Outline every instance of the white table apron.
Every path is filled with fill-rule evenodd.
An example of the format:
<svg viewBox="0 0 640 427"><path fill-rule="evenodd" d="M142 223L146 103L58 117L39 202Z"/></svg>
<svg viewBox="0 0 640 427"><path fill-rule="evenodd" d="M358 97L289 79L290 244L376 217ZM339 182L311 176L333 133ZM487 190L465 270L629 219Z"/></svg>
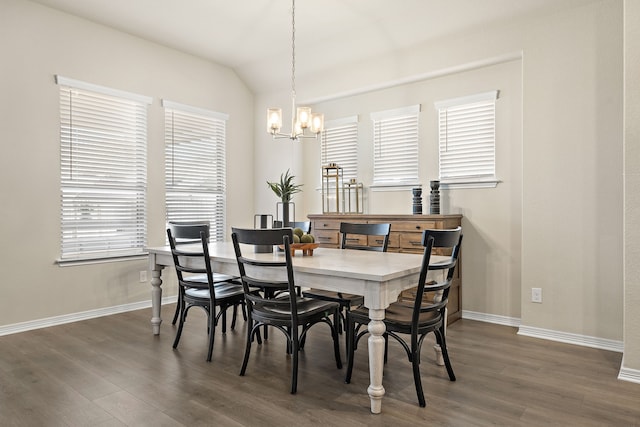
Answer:
<svg viewBox="0 0 640 427"><path fill-rule="evenodd" d="M370 334L368 342L370 377L370 385L367 390L370 397L372 413L380 413L382 397L386 394L382 384L384 361L384 324L385 310L389 305L397 300L402 290L416 286L418 279L422 259L422 255L319 248L314 251L314 256L304 256L298 251L293 259L296 285L363 295L365 305L369 310L370 321L368 327ZM161 273L164 266L173 266L173 261L169 246L149 248L149 268L151 272L152 315L151 322L154 334L160 334L162 284ZM231 242L211 243L209 249L214 271L238 276L238 268ZM283 253L256 254L248 247L243 249L243 255L266 259L283 259ZM432 256L432 260L444 259L445 257Z"/></svg>

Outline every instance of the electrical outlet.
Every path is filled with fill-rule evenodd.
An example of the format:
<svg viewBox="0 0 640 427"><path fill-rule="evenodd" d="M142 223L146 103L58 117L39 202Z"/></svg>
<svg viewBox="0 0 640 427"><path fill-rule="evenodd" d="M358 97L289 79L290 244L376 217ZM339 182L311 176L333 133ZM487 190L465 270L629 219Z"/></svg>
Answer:
<svg viewBox="0 0 640 427"><path fill-rule="evenodd" d="M145 270L139 272L139 281L142 283L147 282L147 271Z"/></svg>
<svg viewBox="0 0 640 427"><path fill-rule="evenodd" d="M535 303L542 303L542 289L540 288L531 288L531 301Z"/></svg>

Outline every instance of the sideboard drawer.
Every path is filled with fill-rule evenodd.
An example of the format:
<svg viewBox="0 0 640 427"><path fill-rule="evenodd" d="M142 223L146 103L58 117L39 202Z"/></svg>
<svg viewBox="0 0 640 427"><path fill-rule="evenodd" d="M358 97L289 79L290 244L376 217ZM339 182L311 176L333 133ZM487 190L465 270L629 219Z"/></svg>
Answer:
<svg viewBox="0 0 640 427"><path fill-rule="evenodd" d="M312 229L312 233L315 238L315 242L325 247L339 247L340 243L339 236L339 230L321 230L323 229L315 230Z"/></svg>
<svg viewBox="0 0 640 427"><path fill-rule="evenodd" d="M353 235L347 234L346 244L348 245L359 246L368 246L368 237L370 237L371 236L361 235ZM382 241L380 244L381 245Z"/></svg>
<svg viewBox="0 0 640 427"><path fill-rule="evenodd" d="M399 233L399 247L406 249L416 249L423 250L422 241L422 232L418 233Z"/></svg>
<svg viewBox="0 0 640 427"><path fill-rule="evenodd" d="M325 230L339 230L341 221L329 221L331 220L326 221L320 220L322 221L315 220L317 221L313 221L312 234L316 231Z"/></svg>
<svg viewBox="0 0 640 427"><path fill-rule="evenodd" d="M388 249L397 248L399 247L399 233L390 232L389 238ZM368 246L382 246L384 238L381 236L368 236Z"/></svg>
<svg viewBox="0 0 640 427"><path fill-rule="evenodd" d="M426 229L434 229L439 228L435 221L412 221L408 222L396 222L392 224L391 230L399 232L412 232L414 231L421 232Z"/></svg>

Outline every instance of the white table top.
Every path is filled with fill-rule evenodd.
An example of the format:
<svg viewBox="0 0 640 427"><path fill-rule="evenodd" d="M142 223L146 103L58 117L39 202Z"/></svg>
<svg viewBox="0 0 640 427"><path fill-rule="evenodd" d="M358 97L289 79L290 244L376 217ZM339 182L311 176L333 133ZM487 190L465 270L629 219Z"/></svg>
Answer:
<svg viewBox="0 0 640 427"><path fill-rule="evenodd" d="M401 277L419 273L423 255L415 254L324 248L316 248L311 256L303 256L301 251L296 251L293 261L295 272L318 274L377 282L384 282ZM215 262L236 264L236 260L232 242L216 242L209 245L210 258ZM243 256L263 260L284 260L284 251L275 251L271 253L256 253L250 245L241 245ZM147 248L150 254L171 255L169 246ZM433 261L449 258L432 256ZM189 245L185 245L180 248L184 250L189 249Z"/></svg>

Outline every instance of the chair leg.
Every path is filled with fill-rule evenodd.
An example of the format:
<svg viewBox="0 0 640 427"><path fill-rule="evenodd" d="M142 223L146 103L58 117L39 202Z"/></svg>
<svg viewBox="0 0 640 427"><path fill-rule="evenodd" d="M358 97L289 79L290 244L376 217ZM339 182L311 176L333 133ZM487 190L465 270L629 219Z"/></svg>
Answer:
<svg viewBox="0 0 640 427"><path fill-rule="evenodd" d="M444 327L440 330L436 330L435 333L438 342L441 348L442 354L449 377L451 381L457 381L449 358L446 344L446 340L444 332Z"/></svg>
<svg viewBox="0 0 640 427"><path fill-rule="evenodd" d="M411 359L412 364L414 380L417 395L420 407L426 407L426 402L424 396L421 380L420 372L419 368L420 360L418 356L418 349L412 349L412 361Z"/></svg>
<svg viewBox="0 0 640 427"><path fill-rule="evenodd" d="M247 315L246 306L246 302L243 300L241 304L242 312L244 321L247 321Z"/></svg>
<svg viewBox="0 0 640 427"><path fill-rule="evenodd" d="M291 338L289 341L288 346L292 347L292 369L291 390L291 394L296 394L297 390L298 370L299 343L297 337L298 331L291 331L296 334L295 339Z"/></svg>
<svg viewBox="0 0 640 427"><path fill-rule="evenodd" d="M354 341L355 337L355 324L351 319L348 313L347 313L345 325L345 332L347 343L346 354L347 352L347 370L345 378L345 383L350 383L352 375L353 365L354 361L355 345Z"/></svg>
<svg viewBox="0 0 640 427"><path fill-rule="evenodd" d="M384 340L385 340L384 357L384 364L386 364L388 359L388 348L389 342L388 335L386 332L383 336Z"/></svg>
<svg viewBox="0 0 640 427"><path fill-rule="evenodd" d="M233 307L233 311L231 325L230 329L233 330L234 330L236 325L237 311L237 304L234 304Z"/></svg>
<svg viewBox="0 0 640 427"><path fill-rule="evenodd" d="M334 315L334 324L339 334L343 334L343 324L347 322L343 322L342 307L340 307L336 313Z"/></svg>
<svg viewBox="0 0 640 427"><path fill-rule="evenodd" d="M246 371L247 366L251 349L251 345L255 329L259 335L259 326L252 325L253 323L252 321L247 327L248 330L244 357L243 362L240 373L240 376L244 376Z"/></svg>
<svg viewBox="0 0 640 427"><path fill-rule="evenodd" d="M179 316L178 330L177 330L173 345L173 348L176 349L180 340L181 335L186 317L186 309L182 306L181 305ZM184 305L184 301L182 304Z"/></svg>
<svg viewBox="0 0 640 427"><path fill-rule="evenodd" d="M338 369L342 369L342 363L340 353L339 345L339 341L340 341L336 326L334 325L329 325L331 326L332 336L334 344L334 353L336 361L336 365Z"/></svg>
<svg viewBox="0 0 640 427"><path fill-rule="evenodd" d="M222 312L222 333L225 334L226 332L227 323L226 306L222 307L219 308Z"/></svg>
<svg viewBox="0 0 640 427"><path fill-rule="evenodd" d="M181 298L179 294L177 301L176 308L173 318L172 323L172 325L175 325L177 321L180 314L181 308Z"/></svg>
<svg viewBox="0 0 640 427"><path fill-rule="evenodd" d="M216 318L215 311L215 307L211 307L209 311L208 321L209 323L209 344L207 358L207 362L210 362L212 358L212 353L214 344L215 334ZM224 320L223 323L224 325Z"/></svg>

